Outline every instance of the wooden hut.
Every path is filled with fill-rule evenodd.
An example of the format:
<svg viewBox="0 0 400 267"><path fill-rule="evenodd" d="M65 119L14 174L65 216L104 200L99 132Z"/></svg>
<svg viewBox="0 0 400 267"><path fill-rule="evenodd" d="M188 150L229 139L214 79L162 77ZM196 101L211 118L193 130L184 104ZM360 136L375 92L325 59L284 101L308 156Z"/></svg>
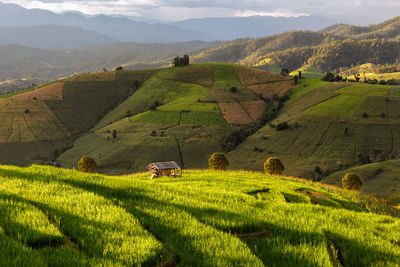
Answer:
<svg viewBox="0 0 400 267"><path fill-rule="evenodd" d="M182 170L179 166L175 161L171 161L167 162L161 162L151 163L146 167L150 172L152 174L151 179L155 177L170 176L174 176L174 177L178 176L182 176Z"/></svg>

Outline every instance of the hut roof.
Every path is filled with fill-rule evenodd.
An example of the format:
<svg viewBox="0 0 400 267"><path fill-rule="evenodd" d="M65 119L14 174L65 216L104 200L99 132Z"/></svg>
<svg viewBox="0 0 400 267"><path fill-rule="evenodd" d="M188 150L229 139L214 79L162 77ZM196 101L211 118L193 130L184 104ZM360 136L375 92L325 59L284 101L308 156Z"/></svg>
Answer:
<svg viewBox="0 0 400 267"><path fill-rule="evenodd" d="M146 168L149 169L162 169L160 170L169 169L181 169L178 164L174 161L170 161L168 162L158 162L149 164Z"/></svg>

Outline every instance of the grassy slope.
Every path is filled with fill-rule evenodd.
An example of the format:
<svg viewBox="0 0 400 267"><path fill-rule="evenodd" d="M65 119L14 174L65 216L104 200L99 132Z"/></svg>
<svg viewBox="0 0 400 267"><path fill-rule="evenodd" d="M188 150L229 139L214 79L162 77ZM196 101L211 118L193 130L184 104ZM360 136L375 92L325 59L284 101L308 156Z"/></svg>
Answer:
<svg viewBox="0 0 400 267"><path fill-rule="evenodd" d="M398 105L400 100L397 96L400 88L396 86L386 86L359 84L331 83L323 83L319 86L319 80L305 79L295 88L287 103L281 111L278 117L273 123L288 121L290 128L280 132L268 126L261 129L228 155L233 167L238 169L243 168L261 170L265 159L270 156L279 156L286 167L286 174L311 178L315 177L314 168L319 165L325 172L331 172L344 166L351 166L357 163L357 154L360 153L364 158L374 153L378 153L381 159L395 158L400 156L400 149L398 141L398 130L400 129L399 110ZM384 194L387 196L393 193L386 187ZM310 85L311 91L307 86L303 87L303 84ZM382 190L376 189L377 194ZM381 182L386 185L386 180ZM391 186L397 187L397 183Z"/></svg>
<svg viewBox="0 0 400 267"><path fill-rule="evenodd" d="M152 75L155 71L126 71L116 72L111 71L82 75L76 75L62 80L62 88L51 87L54 83L47 84L16 94L3 95L0 102L0 116L2 120L0 127L0 160L4 163L26 165L35 162L48 161L54 159L59 151L63 150L76 135L87 131L96 124L105 113L120 103L123 99L132 94L135 89L134 84L136 80L143 81ZM58 95L53 98L52 94Z"/></svg>
<svg viewBox="0 0 400 267"><path fill-rule="evenodd" d="M400 160L389 160L387 161L374 163L362 165L347 169L336 172L323 179L323 182L326 183L338 185L341 185L341 179L346 173L350 172L358 174L363 183L363 185L360 190L365 193L369 194L373 194L382 197L387 197L389 191L390 193L390 200L394 202L400 203L400 180L399 176L400 164Z"/></svg>
<svg viewBox="0 0 400 267"><path fill-rule="evenodd" d="M340 251L342 263L346 266L398 266L400 256L397 243L400 232L400 219L368 212L344 197L357 199L356 194L288 178L283 178L248 172L223 172L185 170L183 178L164 178L150 181L148 173L122 177L109 177L96 174L86 175L75 171L37 166L26 168L0 166L0 208L7 216L0 219L0 265L59 266L72 265L130 265L163 263L184 266L335 266L340 260L333 256L332 246ZM33 215L41 227L26 221Z"/></svg>
<svg viewBox="0 0 400 267"><path fill-rule="evenodd" d="M141 86L135 93L115 109L109 113L94 127L94 131L77 140L73 148L61 155L59 159L64 166L75 166L81 155L87 155L92 157L100 164L102 172L115 173L138 171L142 171L147 164L153 161L174 160L186 168L206 167L208 156L217 151L222 151L221 140L232 130L225 120L218 103L223 102L243 102L256 100L261 101L260 97L243 85L239 77L246 79L254 79L254 83L266 83L277 80L277 89L279 90L281 75L270 73L230 64L208 63L202 63L183 67L162 69L145 82ZM156 100L160 105L154 110L148 109ZM111 133L117 130L117 138L113 139ZM237 92L230 92L230 87L237 87ZM287 77L284 82L288 84Z"/></svg>

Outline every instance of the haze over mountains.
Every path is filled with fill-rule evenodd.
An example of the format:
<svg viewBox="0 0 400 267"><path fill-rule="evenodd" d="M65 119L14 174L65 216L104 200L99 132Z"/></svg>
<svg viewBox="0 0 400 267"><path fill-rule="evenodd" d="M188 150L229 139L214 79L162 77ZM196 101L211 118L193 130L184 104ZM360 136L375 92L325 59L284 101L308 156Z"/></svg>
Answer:
<svg viewBox="0 0 400 267"><path fill-rule="evenodd" d="M69 13L57 14L46 10L36 9L26 9L14 4L0 4L0 27L13 29L2 29L2 44L6 39L21 45L33 46L40 48L68 48L73 49L78 47L73 41L71 44L60 41L58 47L53 39L58 39L50 33L46 39L43 35L42 28L36 26L51 25L53 30L57 30L59 35L63 34L65 39L71 38L75 40L74 33L77 29L69 29L64 26L81 28L82 32L89 36L85 37L81 34L82 47L92 45L95 39L99 45L107 44L111 41L118 42L141 42L145 43L152 42L163 43L196 40L210 41L217 40L229 40L247 37L259 37L294 30L318 30L338 22L344 21L312 16L286 17L268 17L260 16L240 18L229 18L195 19L177 22L167 22L152 24L136 21L122 17L113 17L102 15L91 17L76 13ZM31 41L30 36L37 36L42 35L42 43ZM29 27L30 34L26 37L26 29L16 29L19 27Z"/></svg>

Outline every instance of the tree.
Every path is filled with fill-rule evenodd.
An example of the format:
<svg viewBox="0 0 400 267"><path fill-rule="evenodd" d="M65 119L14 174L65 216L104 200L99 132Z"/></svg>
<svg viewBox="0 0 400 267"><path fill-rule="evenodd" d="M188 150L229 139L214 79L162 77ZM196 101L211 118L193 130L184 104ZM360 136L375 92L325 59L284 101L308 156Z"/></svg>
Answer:
<svg viewBox="0 0 400 267"><path fill-rule="evenodd" d="M114 129L112 133L112 136L114 140L117 136L117 131Z"/></svg>
<svg viewBox="0 0 400 267"><path fill-rule="evenodd" d="M353 173L346 173L344 177L342 179L342 184L343 188L350 190L359 190L359 189L362 185L362 183L360 179L357 174Z"/></svg>
<svg viewBox="0 0 400 267"><path fill-rule="evenodd" d="M294 77L294 85L297 85L298 83L299 78L296 74Z"/></svg>
<svg viewBox="0 0 400 267"><path fill-rule="evenodd" d="M280 74L284 76L290 75L289 74L289 70L285 68L281 69L281 70Z"/></svg>
<svg viewBox="0 0 400 267"><path fill-rule="evenodd" d="M284 168L284 167L281 161L276 157L269 157L264 164L264 169L266 173L274 175L279 175L283 172Z"/></svg>
<svg viewBox="0 0 400 267"><path fill-rule="evenodd" d="M220 170L225 170L229 163L224 154L216 152L212 154L208 161L209 165L209 166L211 169Z"/></svg>
<svg viewBox="0 0 400 267"><path fill-rule="evenodd" d="M97 168L97 165L93 158L88 157L84 156L78 161L78 170L82 172L91 173L95 172Z"/></svg>
<svg viewBox="0 0 400 267"><path fill-rule="evenodd" d="M185 54L183 57L183 64L185 65L189 65L190 61L189 56Z"/></svg>
<svg viewBox="0 0 400 267"><path fill-rule="evenodd" d="M178 67L181 66L189 65L190 61L189 57L188 55L184 55L183 57L176 56L173 60L173 62L174 66Z"/></svg>
<svg viewBox="0 0 400 267"><path fill-rule="evenodd" d="M302 79L303 77L302 76L302 72L300 71L298 71L298 79Z"/></svg>

